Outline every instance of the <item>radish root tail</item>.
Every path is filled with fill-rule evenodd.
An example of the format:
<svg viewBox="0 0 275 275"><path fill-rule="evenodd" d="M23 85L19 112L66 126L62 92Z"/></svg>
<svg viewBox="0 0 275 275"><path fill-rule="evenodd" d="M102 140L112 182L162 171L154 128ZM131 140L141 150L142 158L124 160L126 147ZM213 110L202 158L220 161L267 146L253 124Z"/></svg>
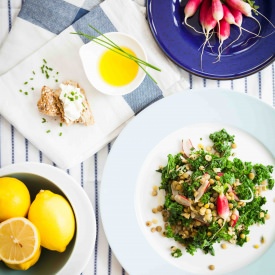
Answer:
<svg viewBox="0 0 275 275"><path fill-rule="evenodd" d="M185 18L184 23L187 27L189 27L195 31L196 33L201 34L205 34L203 32L199 31L194 27L187 22L187 19L189 18Z"/></svg>

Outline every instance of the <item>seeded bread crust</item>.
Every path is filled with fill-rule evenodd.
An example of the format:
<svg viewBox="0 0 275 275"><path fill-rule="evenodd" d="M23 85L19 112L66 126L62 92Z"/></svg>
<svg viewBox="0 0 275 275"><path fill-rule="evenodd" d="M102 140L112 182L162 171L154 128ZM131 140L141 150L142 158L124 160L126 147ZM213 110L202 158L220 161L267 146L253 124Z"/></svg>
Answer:
<svg viewBox="0 0 275 275"><path fill-rule="evenodd" d="M61 115L59 106L57 105L58 100L56 97L54 90L46 86L43 86L41 90L41 97L39 100L37 104L39 112L49 116L59 116Z"/></svg>
<svg viewBox="0 0 275 275"><path fill-rule="evenodd" d="M55 90L50 88L46 86L43 86L41 92L41 97L37 103L38 109L40 112L46 115L56 117L60 117L60 120L68 125L74 124L78 123L86 126L94 124L94 119L84 89L80 87L80 86L77 82L70 80L62 82L65 85L70 85L79 88L84 98L83 103L84 108L82 112L80 117L76 120L70 120L67 118L65 116L64 108L62 100L58 99L61 93L61 87Z"/></svg>

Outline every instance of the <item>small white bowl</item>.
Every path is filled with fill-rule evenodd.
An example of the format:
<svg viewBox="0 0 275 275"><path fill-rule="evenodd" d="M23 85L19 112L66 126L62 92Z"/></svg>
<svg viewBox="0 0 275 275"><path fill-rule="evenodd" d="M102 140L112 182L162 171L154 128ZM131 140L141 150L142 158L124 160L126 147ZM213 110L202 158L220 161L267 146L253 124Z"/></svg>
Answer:
<svg viewBox="0 0 275 275"><path fill-rule="evenodd" d="M87 195L80 185L69 175L61 169L45 164L33 162L26 162L7 166L0 169L0 177L13 177L22 180L29 190L33 202L36 195L41 189L48 190L66 197L71 205L74 212L76 223L76 231L74 237L69 244L63 253L43 249L40 257L37 263L29 269L25 271L15 271L6 267L0 260L0 275L16 274L29 275L34 275L38 274L42 275L51 274L63 275L74 274L80 274L84 269L94 250L96 234L96 221L92 205Z"/></svg>
<svg viewBox="0 0 275 275"><path fill-rule="evenodd" d="M91 41L81 47L79 52L80 56L84 69L86 75L90 83L99 91L105 94L110 95L124 95L129 93L135 90L142 82L146 74L139 66L138 68L138 72L135 78L128 84L121 86L115 86L111 85L104 81L99 71L99 62L102 55L107 49L104 46L100 45L93 41ZM147 62L147 56L141 44L135 39L127 34L119 32L111 32L103 34L108 38L118 45L122 47L126 47L130 49L135 53L137 57ZM100 38L106 40L102 35L97 38Z"/></svg>

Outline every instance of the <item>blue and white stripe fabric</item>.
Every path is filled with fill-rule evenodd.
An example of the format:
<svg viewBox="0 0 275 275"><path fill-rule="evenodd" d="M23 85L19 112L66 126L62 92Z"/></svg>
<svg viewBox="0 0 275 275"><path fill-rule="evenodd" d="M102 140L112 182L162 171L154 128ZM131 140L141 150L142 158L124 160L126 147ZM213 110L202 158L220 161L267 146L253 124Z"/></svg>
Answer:
<svg viewBox="0 0 275 275"><path fill-rule="evenodd" d="M119 13L120 17L116 17L116 10L112 10L112 5L108 6L110 1L103 2L95 0L72 0L68 1L54 0L0 0L0 74L2 83L4 78L5 85L15 85L17 78L24 80L22 68L27 64L27 60L32 60L34 53L38 54L49 47L50 43L56 43L66 28L74 28L80 23L79 19L86 15L94 8L100 10L112 24L112 28L130 33L135 26L134 19L128 20L125 15L129 5L132 9L131 17L140 15L138 7L130 0L115 0L111 2L122 4ZM82 275L116 275L127 274L115 257L105 237L99 212L99 194L103 169L105 163L112 145L107 140L113 140L125 124L121 124L104 142L106 145L89 157L84 161L78 161L65 171L77 180L87 193L94 207L97 224L97 235L94 253ZM176 74L176 80L173 84L173 78L167 74L168 83L161 83L162 87L151 86L155 94L153 99L149 99L146 104L142 105L143 99L142 91L136 93L135 98L124 97L120 100L128 107L127 111L119 113L126 122L126 118L130 117L148 104L183 87L198 88L214 88L219 87L234 90L254 96L275 108L275 67L274 63L258 73L237 80L219 81L204 79L175 68L168 63ZM5 109L5 113L3 113L6 97L13 90L9 88L5 91L0 90L0 168L9 164L27 161L33 161L56 165L56 163L43 152L25 135L21 125L24 121L23 117L17 124L10 122L9 111ZM161 55L152 44L147 46L153 57L155 53ZM47 23L44 22L37 12L39 8L43 10ZM46 13L46 8L51 6L55 4L52 14ZM142 30L146 31L147 27L142 24L137 26L139 30L136 35ZM70 8L70 13L63 12L65 6ZM57 18L61 9L63 18ZM15 75L10 74L10 79L7 78L12 69ZM144 0L135 0L140 5ZM55 22L61 22L62 28ZM84 42L78 39L78 45ZM111 107L114 102L107 102ZM44 135L38 135L41 140ZM91 103L96 99L91 98ZM162 56L164 63L166 58ZM31 64L29 69L34 68ZM181 83L182 78L186 80ZM35 11L31 12L35 6ZM54 17L56 21L50 19Z"/></svg>
<svg viewBox="0 0 275 275"><path fill-rule="evenodd" d="M101 2L100 0L75 0L71 1L55 0L49 1L37 0L31 0L23 1L24 3L17 18L13 23L13 27L10 33L0 51L0 60L2 60L8 55L11 57L0 63L0 75L7 71L38 49L69 26L75 21L80 18L95 6ZM1 1L1 4L12 5L19 2L19 0L13 0L9 1ZM9 54L12 48L13 54Z"/></svg>
<svg viewBox="0 0 275 275"><path fill-rule="evenodd" d="M162 97L170 94L172 85L186 83L180 74L180 70L162 54L154 41L143 15L132 1L124 0L111 1L107 0L88 11L61 0L56 0L52 3L35 1L26 1L19 15L16 27L12 35L18 34L18 29L22 30L22 24L18 26L23 21L25 25L24 33L44 32L49 33L52 37L48 42L5 73L0 76L0 95L3 99L0 103L1 114L33 144L49 157L54 163L63 168L69 168L91 156L118 135L123 125L136 114L144 108ZM134 36L144 47L152 64L157 64L163 71L151 73L158 83L157 86L147 75L140 86L132 93L128 95L115 97L103 95L96 91L88 81L83 70L79 54L80 47L88 41L70 33L80 31L91 34L90 24L104 32L110 32L118 30ZM40 91L43 85L54 87L58 86L53 78L45 79L44 75L36 73L35 77L31 77L32 81L29 80L32 71L39 72L42 60L46 60L50 66L59 72L58 78L60 82L71 79L78 82L85 90L95 118L95 125L88 127L62 127L62 138L58 135L61 126L53 120L48 120L46 124L41 123L42 117L38 114L36 105L40 95ZM31 82L31 90L26 97L24 93L28 85L24 85L25 82ZM128 22L133 21L130 27L124 27L124 22ZM50 19L50 12L55 6L55 12ZM121 16L121 8L129 11ZM2 60L9 59L10 55L2 56ZM52 132L46 136L45 131L48 131L45 126ZM73 23L62 31L60 30L71 23ZM56 24L63 23L62 28ZM44 15L39 17L40 12ZM9 50L13 51L11 45Z"/></svg>

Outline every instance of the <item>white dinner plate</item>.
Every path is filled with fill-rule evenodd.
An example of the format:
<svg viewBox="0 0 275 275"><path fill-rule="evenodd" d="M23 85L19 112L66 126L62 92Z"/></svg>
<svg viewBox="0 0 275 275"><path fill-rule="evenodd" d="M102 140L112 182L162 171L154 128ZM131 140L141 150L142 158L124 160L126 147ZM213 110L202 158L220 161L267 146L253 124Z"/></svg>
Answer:
<svg viewBox="0 0 275 275"><path fill-rule="evenodd" d="M250 241L242 247L228 246L227 250L222 250L219 245L214 245L216 256L206 255L199 251L193 256L189 255L182 248L183 256L179 258L173 258L170 254L170 246L178 244L173 240L165 238L158 233L152 233L145 224L147 220L155 219L160 226L163 220L151 212L152 208L160 203L161 196L151 197L152 187L160 184L160 174L155 171L159 165L165 165L169 153L174 154L181 150L181 140L191 138L193 144L210 142L208 138L209 134L222 128L235 135L235 140L238 145L236 153L240 159L254 163L259 163L275 165L275 111L272 107L253 97L243 93L220 89L200 89L181 92L163 99L144 110L129 123L116 140L108 157L103 175L100 199L100 206L104 229L112 250L122 265L129 274L145 275L164 274L182 275L193 274L238 274L247 275L274 274L274 265L273 256L275 252L275 222L274 191L266 191L267 202L265 206L269 211L271 217L264 225L251 227ZM253 245L260 242L261 235L265 237L266 242L260 245L259 249L255 249ZM215 270L211 271L207 268L211 264L215 265Z"/></svg>

